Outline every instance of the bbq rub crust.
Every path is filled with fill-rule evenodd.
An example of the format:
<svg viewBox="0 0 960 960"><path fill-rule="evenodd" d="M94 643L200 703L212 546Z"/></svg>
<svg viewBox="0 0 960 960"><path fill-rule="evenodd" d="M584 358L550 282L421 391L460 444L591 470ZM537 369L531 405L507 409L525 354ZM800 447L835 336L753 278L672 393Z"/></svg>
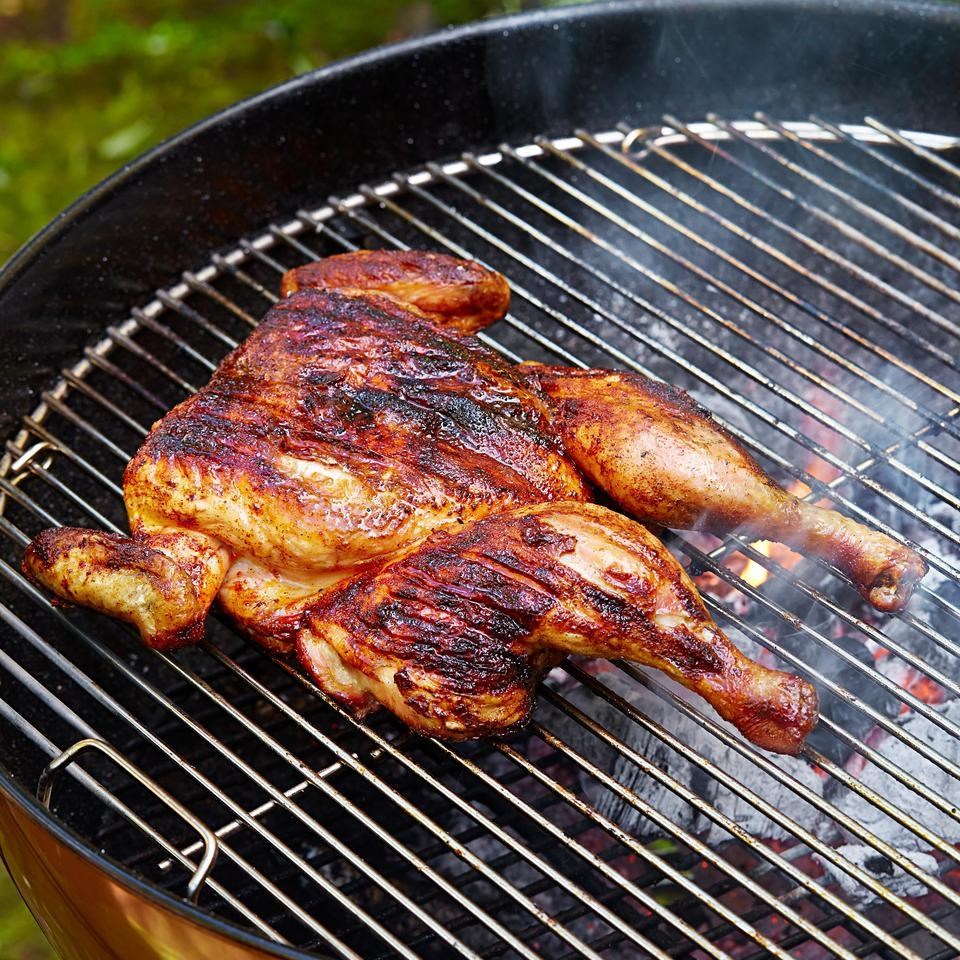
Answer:
<svg viewBox="0 0 960 960"><path fill-rule="evenodd" d="M240 629L277 655L294 650L325 691L360 713L385 705L421 733L457 738L506 733L529 718L539 677L567 654L634 660L663 671L702 696L752 741L771 750L795 754L816 720L816 694L801 678L764 667L743 656L711 620L691 582L665 547L635 521L590 503L592 483L638 519L671 527L735 530L796 545L836 563L880 610L900 609L925 567L915 552L834 512L802 503L780 488L710 416L684 394L624 372L511 364L467 334L504 316L510 297L504 278L478 264L424 251L357 251L287 272L281 298L254 332L220 364L208 384L157 422L123 475L131 537L68 528L43 532L25 552L25 572L59 597L129 620L151 646L166 647L198 641L213 598Z"/></svg>

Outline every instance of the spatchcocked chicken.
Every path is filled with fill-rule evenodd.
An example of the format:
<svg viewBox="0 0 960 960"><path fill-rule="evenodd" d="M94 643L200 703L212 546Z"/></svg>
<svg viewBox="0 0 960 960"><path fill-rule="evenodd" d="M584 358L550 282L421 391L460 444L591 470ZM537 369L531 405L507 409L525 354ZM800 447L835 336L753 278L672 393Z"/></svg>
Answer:
<svg viewBox="0 0 960 960"><path fill-rule="evenodd" d="M775 539L830 561L881 611L900 610L926 566L913 551L838 514L798 501L769 479L747 453L686 395L631 373L510 364L470 335L505 315L510 294L503 278L477 264L433 253L372 251L338 256L288 272L280 299L254 333L224 360L208 384L157 423L125 471L124 492L131 537L69 527L44 531L25 552L24 571L58 596L134 623L146 643L163 650L198 641L214 599L244 632L276 654L295 651L324 691L361 713L383 704L419 732L453 738L505 733L529 718L539 678L567 654L630 659L659 669L700 695L756 745L795 754L817 719L817 696L808 682L745 658L712 621L684 569L640 522ZM635 519L590 501L600 490Z"/></svg>

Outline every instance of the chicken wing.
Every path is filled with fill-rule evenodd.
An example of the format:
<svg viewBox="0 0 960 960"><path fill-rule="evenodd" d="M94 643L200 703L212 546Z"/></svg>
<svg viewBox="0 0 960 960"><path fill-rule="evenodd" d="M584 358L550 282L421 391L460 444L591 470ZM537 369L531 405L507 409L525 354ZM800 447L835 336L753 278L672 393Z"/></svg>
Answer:
<svg viewBox="0 0 960 960"><path fill-rule="evenodd" d="M309 612L298 644L301 660L328 692L362 711L379 701L417 731L453 739L506 732L528 719L540 675L568 653L633 660L659 669L698 694L761 748L796 754L817 718L817 697L812 687L797 676L763 667L740 653L710 618L689 578L666 548L642 526L601 506L567 501L513 509L475 522L456 533L436 532L402 558L390 560L326 593Z"/></svg>
<svg viewBox="0 0 960 960"><path fill-rule="evenodd" d="M412 250L402 251L362 250L331 257L292 269L283 276L281 291L284 297L301 289L376 292L388 296L442 328L468 334L473 333L501 319L507 311L510 295L508 284L503 276L474 262L436 253Z"/></svg>
<svg viewBox="0 0 960 960"><path fill-rule="evenodd" d="M711 415L685 393L636 374L605 370L580 370L525 364L552 402L556 425L568 454L590 480L638 519L677 529L701 529L720 534L736 531L747 537L774 540L829 561L849 577L865 599L884 612L898 611L906 604L916 582L925 575L926 566L919 554L886 536L833 511L802 501L785 491L767 475L735 439L715 422Z"/></svg>
<svg viewBox="0 0 960 960"><path fill-rule="evenodd" d="M195 531L161 530L147 540L138 540L111 533L67 527L44 530L26 549L22 566L27 575L67 601L90 607L133 624L153 647L168 649L198 642L203 636L204 622L230 565L230 554L214 540Z"/></svg>

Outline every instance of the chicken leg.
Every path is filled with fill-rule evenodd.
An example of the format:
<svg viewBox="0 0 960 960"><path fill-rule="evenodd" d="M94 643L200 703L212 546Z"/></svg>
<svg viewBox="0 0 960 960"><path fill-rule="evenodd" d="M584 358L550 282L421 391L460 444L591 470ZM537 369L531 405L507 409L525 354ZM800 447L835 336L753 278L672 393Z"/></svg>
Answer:
<svg viewBox="0 0 960 960"><path fill-rule="evenodd" d="M639 520L677 529L701 529L720 534L736 531L748 537L774 540L831 562L851 579L863 597L883 612L894 612L905 607L915 583L925 575L927 565L915 551L838 513L799 500L778 486L736 441L714 421L710 414L684 393L633 373L604 370L581 370L523 364L554 404L555 422L569 456L592 482Z"/></svg>
<svg viewBox="0 0 960 960"><path fill-rule="evenodd" d="M503 733L527 720L540 676L566 654L629 659L659 669L700 696L759 747L795 755L817 720L817 697L812 687L797 676L767 668L745 657L713 623L689 578L667 549L641 525L600 506L567 500L514 509L475 522L456 533L436 532L402 558L390 560L326 592L308 614L298 642L301 661L327 691L360 711L380 702L419 732L456 739Z"/></svg>

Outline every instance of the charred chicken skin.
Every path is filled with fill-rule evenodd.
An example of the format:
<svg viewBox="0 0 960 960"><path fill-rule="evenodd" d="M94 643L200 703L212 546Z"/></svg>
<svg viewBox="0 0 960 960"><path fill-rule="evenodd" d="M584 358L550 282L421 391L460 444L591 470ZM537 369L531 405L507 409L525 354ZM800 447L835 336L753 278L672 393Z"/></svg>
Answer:
<svg viewBox="0 0 960 960"><path fill-rule="evenodd" d="M926 569L915 552L834 512L801 503L777 486L735 441L685 395L635 375L509 363L469 335L505 314L510 294L503 277L474 263L432 253L370 251L337 256L290 271L283 279L283 297L249 338L225 359L206 386L158 421L124 473L124 495L131 537L66 527L42 532L26 551L24 571L59 597L125 619L153 646L166 649L198 641L214 599L242 630L276 654L294 650L324 691L361 713L384 705L419 732L456 739L504 732L528 719L539 678L568 653L633 660L662 670L698 694L760 747L795 754L817 719L817 698L809 683L745 658L711 620L686 573L641 523L590 502L596 487L642 522L778 539L834 562L880 610L899 610Z"/></svg>

